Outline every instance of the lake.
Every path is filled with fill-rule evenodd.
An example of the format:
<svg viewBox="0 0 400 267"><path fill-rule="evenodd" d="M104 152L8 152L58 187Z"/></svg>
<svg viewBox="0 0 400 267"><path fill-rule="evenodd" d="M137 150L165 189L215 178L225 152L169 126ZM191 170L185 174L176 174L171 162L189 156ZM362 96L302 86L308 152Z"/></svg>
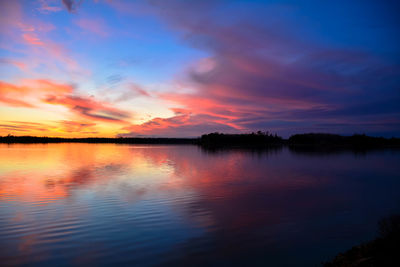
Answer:
<svg viewBox="0 0 400 267"><path fill-rule="evenodd" d="M336 254L377 236L377 224L380 219L400 212L400 152L395 150L377 150L368 152L292 150L288 148L278 148L267 150L230 150L208 151L193 145L133 145L64 143L60 144L0 144L0 263L5 265L67 266L71 265L194 266L320 266L322 262L331 260Z"/></svg>

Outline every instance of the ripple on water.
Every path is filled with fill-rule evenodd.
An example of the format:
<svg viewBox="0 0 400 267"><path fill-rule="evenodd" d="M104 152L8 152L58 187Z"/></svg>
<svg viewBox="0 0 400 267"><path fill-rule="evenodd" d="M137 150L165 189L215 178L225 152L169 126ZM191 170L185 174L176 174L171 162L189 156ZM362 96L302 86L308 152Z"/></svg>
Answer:
<svg viewBox="0 0 400 267"><path fill-rule="evenodd" d="M120 264L144 266L161 265L182 265L218 263L242 264L249 260L274 266L300 265L305 266L315 265L356 244L361 240L372 238L379 218L400 211L400 182L398 178L400 153L370 153L360 157L347 153L330 154L324 157L296 154L283 150L273 154L261 154L257 157L245 151L228 151L222 154L210 154L191 146L134 146L71 144L50 144L39 149L27 149L28 145L3 146L0 151L0 262L7 265L116 265ZM310 255L309 251L319 251Z"/></svg>

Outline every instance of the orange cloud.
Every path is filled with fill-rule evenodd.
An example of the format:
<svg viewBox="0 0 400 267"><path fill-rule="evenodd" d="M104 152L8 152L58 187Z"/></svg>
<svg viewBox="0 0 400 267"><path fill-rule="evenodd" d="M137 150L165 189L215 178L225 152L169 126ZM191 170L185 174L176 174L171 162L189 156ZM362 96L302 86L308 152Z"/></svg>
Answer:
<svg viewBox="0 0 400 267"><path fill-rule="evenodd" d="M8 83L1 81L0 82L0 102L10 106L28 107L32 107L32 104L29 103L20 99L20 98L27 90L27 88L18 86Z"/></svg>
<svg viewBox="0 0 400 267"><path fill-rule="evenodd" d="M66 93L72 93L74 89L73 85L67 84L63 84L55 82L51 80L43 79L24 79L21 83L32 89L39 90L44 92L61 93L61 94Z"/></svg>
<svg viewBox="0 0 400 267"><path fill-rule="evenodd" d="M33 107L33 105L27 102L20 100L11 98L4 96L0 96L0 102L4 103L10 106L21 107Z"/></svg>
<svg viewBox="0 0 400 267"><path fill-rule="evenodd" d="M56 82L52 80L44 79L24 79L14 84L0 81L0 103L4 104L8 106L41 109L45 109L44 103L52 105L60 105L67 108L71 119L56 121L48 121L44 124L30 124L22 122L16 123L8 121L0 121L0 133L6 134L11 133L24 133L34 135L42 135L44 131L46 135L53 136L58 136L68 134L76 135L77 134L99 134L99 129L96 127L98 122L119 123L128 126L132 113L118 108L108 102L95 99L94 97L80 96L76 94L75 86L70 84ZM65 119L65 113L61 112L60 115ZM100 129L107 130L105 127L100 125ZM49 118L43 118L45 122ZM8 120L13 117L7 117Z"/></svg>
<svg viewBox="0 0 400 267"><path fill-rule="evenodd" d="M53 129L55 129L55 127L47 124L41 123L32 122L20 121L3 121L0 125L0 132L13 134L15 133L19 134L20 133L43 132L47 132Z"/></svg>
<svg viewBox="0 0 400 267"><path fill-rule="evenodd" d="M0 135L5 135L9 134L16 135L33 135L60 136L60 135L69 137L74 136L78 137L83 135L90 136L99 134L96 126L97 124L93 122L89 122L84 120L74 121L70 120L50 121L46 121L45 123L31 122L26 121L0 120Z"/></svg>
<svg viewBox="0 0 400 267"><path fill-rule="evenodd" d="M129 113L114 107L107 103L97 101L93 98L82 97L73 95L74 91L74 86L67 84L58 83L51 80L43 79L25 79L20 82L20 85L17 85L0 81L0 102L11 106L30 107L35 107L31 102L35 102L35 100L40 100L45 103L57 105L62 105L68 108L74 113L82 116L88 119L112 122L121 122L130 117Z"/></svg>
<svg viewBox="0 0 400 267"><path fill-rule="evenodd" d="M0 82L0 102L10 106L29 107L33 107L32 100L50 92L53 93L63 94L72 93L74 88L70 85L66 84L61 84L50 80L42 79L26 79L21 81L21 85L17 85L1 81Z"/></svg>
<svg viewBox="0 0 400 267"><path fill-rule="evenodd" d="M96 123L85 122L81 121L77 122L78 121L68 121L64 120L59 122L65 132L71 132L88 133L93 134L98 133L98 132L94 130L94 125L95 127Z"/></svg>

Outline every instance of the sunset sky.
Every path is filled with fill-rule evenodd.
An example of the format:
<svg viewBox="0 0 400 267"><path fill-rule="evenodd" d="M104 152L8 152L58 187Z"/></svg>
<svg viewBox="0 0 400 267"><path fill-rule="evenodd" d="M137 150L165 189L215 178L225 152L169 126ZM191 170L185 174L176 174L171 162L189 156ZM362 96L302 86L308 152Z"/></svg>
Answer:
<svg viewBox="0 0 400 267"><path fill-rule="evenodd" d="M400 2L387 0L289 1L217 1L151 0L147 1L93 0L36 0L26 1L0 0L0 134L76 137L100 136L104 137L131 136L192 137L211 132L241 133L260 130L273 132L286 137L293 133L324 132L344 134L362 133L386 136L400 136Z"/></svg>

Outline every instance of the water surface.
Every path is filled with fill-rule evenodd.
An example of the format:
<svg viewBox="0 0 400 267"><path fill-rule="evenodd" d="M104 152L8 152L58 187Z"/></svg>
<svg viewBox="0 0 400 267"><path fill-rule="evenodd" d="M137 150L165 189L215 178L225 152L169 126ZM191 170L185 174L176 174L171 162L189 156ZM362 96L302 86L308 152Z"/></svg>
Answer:
<svg viewBox="0 0 400 267"><path fill-rule="evenodd" d="M356 244L373 238L377 233L378 219L400 212L400 151L386 150L357 153L346 151L327 153L307 151L292 151L286 148L260 151L237 150L223 151L205 151L195 146L157 146L102 144L46 144L12 145L0 144L0 262L5 265L45 265L49 266L88 265L114 265L121 264L141 266L174 265L183 266L192 265L235 266L251 265L268 266L317 266Z"/></svg>

